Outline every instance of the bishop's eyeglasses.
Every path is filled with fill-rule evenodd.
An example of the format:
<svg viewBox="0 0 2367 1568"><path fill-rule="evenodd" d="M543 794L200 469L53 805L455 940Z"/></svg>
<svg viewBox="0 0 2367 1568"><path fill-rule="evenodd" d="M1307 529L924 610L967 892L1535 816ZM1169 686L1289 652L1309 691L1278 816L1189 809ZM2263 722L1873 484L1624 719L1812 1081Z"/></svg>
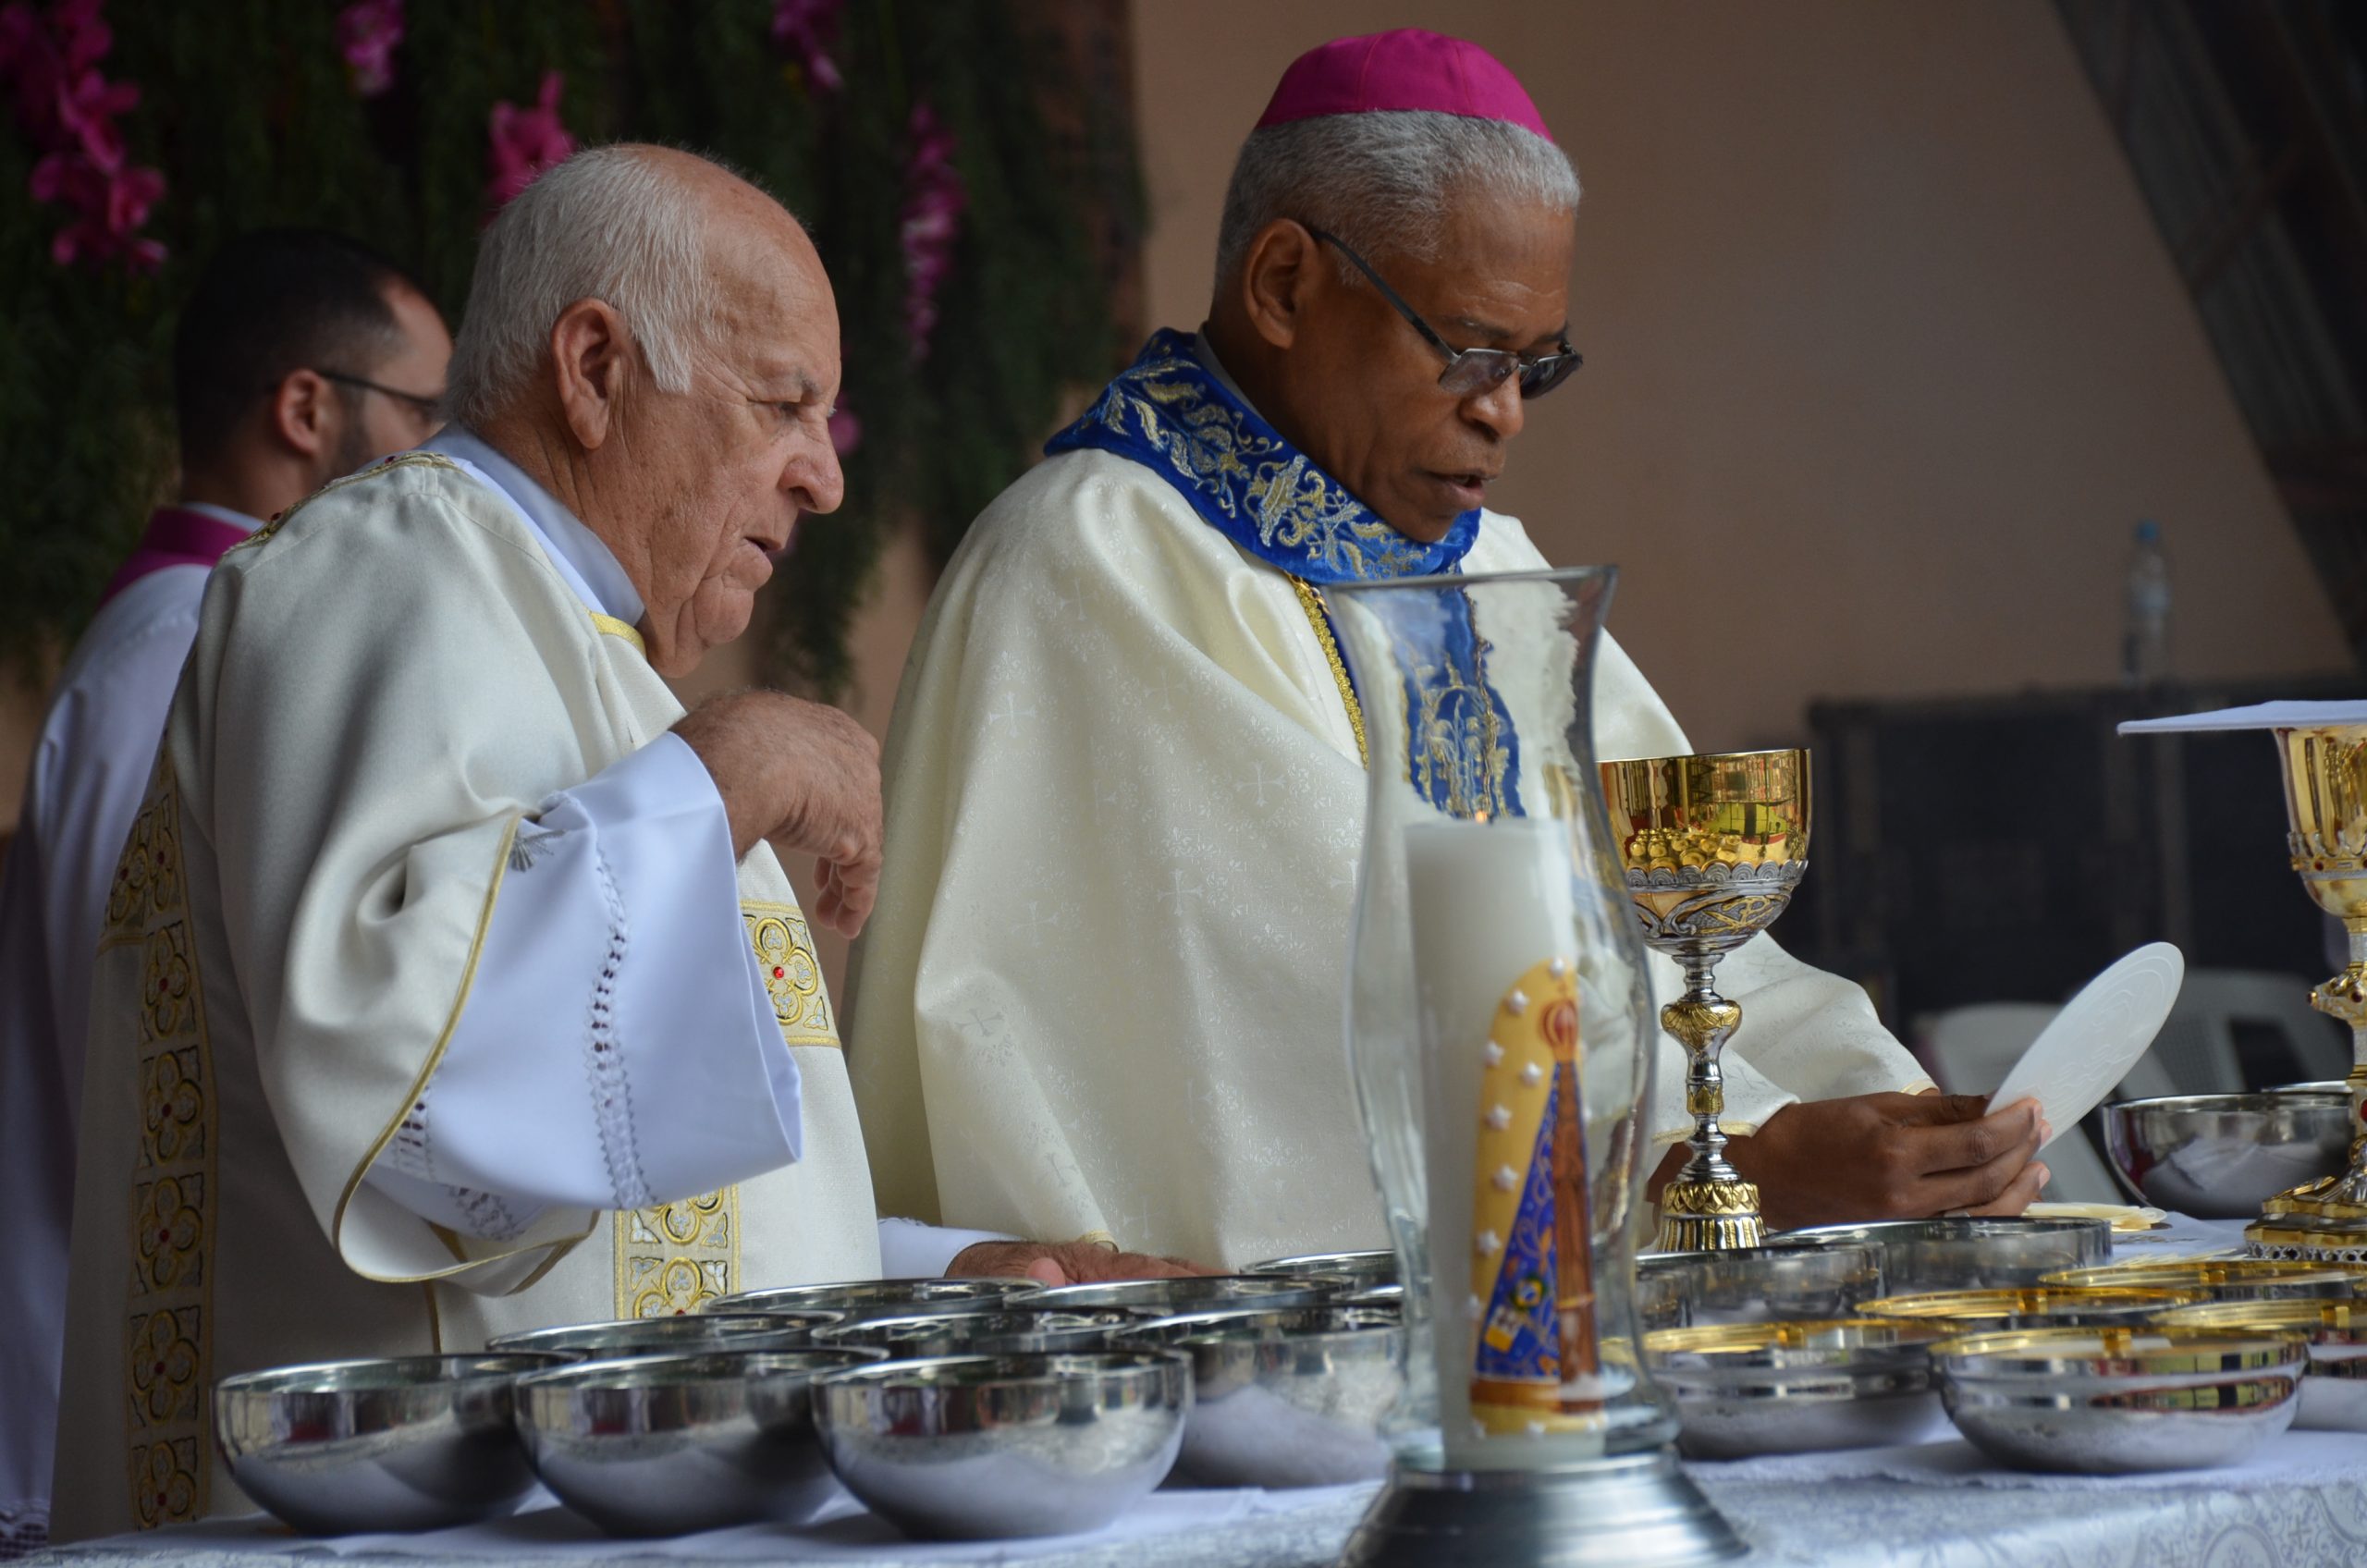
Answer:
<svg viewBox="0 0 2367 1568"><path fill-rule="evenodd" d="M1564 337L1558 352L1534 356L1507 349L1453 348L1380 276L1365 259L1344 242L1322 229L1308 226L1306 230L1318 242L1331 246L1355 265L1379 292L1447 361L1437 384L1459 398L1486 395L1517 374L1521 398L1533 400L1556 387L1584 362Z"/></svg>

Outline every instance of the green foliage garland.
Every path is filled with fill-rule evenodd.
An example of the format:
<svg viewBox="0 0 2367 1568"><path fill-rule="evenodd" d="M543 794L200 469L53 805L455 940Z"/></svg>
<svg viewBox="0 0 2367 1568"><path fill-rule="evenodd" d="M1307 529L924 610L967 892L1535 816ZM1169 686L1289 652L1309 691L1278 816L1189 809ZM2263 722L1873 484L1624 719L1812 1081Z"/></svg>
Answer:
<svg viewBox="0 0 2367 1568"><path fill-rule="evenodd" d="M116 46L101 68L143 93L122 121L133 160L162 169L167 187L146 228L169 248L159 275L55 264L49 249L62 214L27 194L35 149L0 118L0 648L20 659L52 655L75 633L173 476L168 350L177 310L199 263L230 234L266 224L311 223L355 234L414 269L450 319L458 319L484 214L488 116L496 101L530 104L546 70L565 72L561 116L580 142L655 140L710 152L749 173L808 222L838 289L843 339L844 404L861 419L863 439L846 459L849 504L836 516L806 521L769 597L768 659L773 674L828 692L847 677L846 635L891 521L916 512L939 553L1029 459L1068 386L1097 382L1125 354L1085 210L1094 196L1134 213L1131 149L1121 192L1088 191L1080 161L1047 127L1044 105L1080 93L1064 52L1020 0L847 0L831 52L844 86L820 91L771 36L773 0L410 0L390 92L365 101L348 76L330 0L109 0ZM910 109L925 100L952 133L967 202L930 355L915 365L906 344L899 222ZM1105 117L1090 135L1127 135Z"/></svg>

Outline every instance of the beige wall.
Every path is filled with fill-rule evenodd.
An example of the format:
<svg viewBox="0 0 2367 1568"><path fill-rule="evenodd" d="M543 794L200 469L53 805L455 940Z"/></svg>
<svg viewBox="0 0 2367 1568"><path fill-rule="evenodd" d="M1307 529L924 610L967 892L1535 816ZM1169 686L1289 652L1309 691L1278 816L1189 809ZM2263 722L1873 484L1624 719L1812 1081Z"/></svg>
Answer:
<svg viewBox="0 0 2367 1568"><path fill-rule="evenodd" d="M2226 676L2322 669L2344 662L2341 641L2067 43L2044 0L1787 0L1784 5L1356 0L1136 0L1134 18L1144 157L1155 227L1146 264L1153 320L1190 326L1205 306L1208 256L1229 160L1289 58L1326 36L1415 23L1454 30L1500 52L1527 81L1586 182L1572 312L1588 367L1536 412L1500 496L1557 562L1618 561L1626 572L1613 622L1705 748L1797 737L1810 698L1973 692L2108 681L2116 667L2118 583L2132 520L2162 518L2177 570L2176 663L2183 674ZM900 540L859 631L857 716L880 731L927 582L916 545ZM0 700L0 822L12 821L28 725ZM743 682L746 664L725 659L697 687Z"/></svg>
<svg viewBox="0 0 2367 1568"><path fill-rule="evenodd" d="M1580 171L1584 195L1571 312L1586 367L1534 413L1499 496L1557 564L1611 560L1625 569L1611 623L1705 749L1796 738L1810 698L1975 692L2110 681L2117 671L2120 579L2135 518L2160 517L2174 563L2176 669L2213 677L2324 669L2346 660L2336 622L2276 500L2070 45L2045 0L1787 0L1783 4L1460 0L1453 6L1357 0L1137 0L1137 89L1154 223L1147 282L1155 319L1189 326L1204 312L1212 238L1230 158L1289 59L1327 36L1422 24L1476 39L1513 65Z"/></svg>

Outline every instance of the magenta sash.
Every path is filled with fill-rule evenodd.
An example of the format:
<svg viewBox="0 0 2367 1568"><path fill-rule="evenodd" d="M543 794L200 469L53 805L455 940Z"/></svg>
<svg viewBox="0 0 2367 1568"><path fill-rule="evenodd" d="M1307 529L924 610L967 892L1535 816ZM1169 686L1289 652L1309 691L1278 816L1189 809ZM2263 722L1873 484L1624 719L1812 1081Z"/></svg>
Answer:
<svg viewBox="0 0 2367 1568"><path fill-rule="evenodd" d="M137 547L109 582L99 603L104 605L142 577L167 567L195 565L211 568L227 550L250 535L247 531L210 516L180 508L164 507L154 511Z"/></svg>

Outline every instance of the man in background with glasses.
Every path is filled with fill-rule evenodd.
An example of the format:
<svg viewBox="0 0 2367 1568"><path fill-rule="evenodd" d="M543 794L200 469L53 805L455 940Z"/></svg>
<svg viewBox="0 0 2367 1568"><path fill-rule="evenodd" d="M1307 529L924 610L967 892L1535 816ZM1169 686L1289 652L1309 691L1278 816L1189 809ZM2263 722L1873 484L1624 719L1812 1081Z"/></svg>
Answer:
<svg viewBox="0 0 2367 1568"><path fill-rule="evenodd" d="M1275 1255L1388 1245L1341 1038L1342 987L1365 797L1358 701L1338 655L1325 586L1378 578L1544 569L1518 521L1485 508L1536 401L1577 371L1566 301L1578 183L1512 72L1474 44L1411 30L1326 43L1293 63L1234 166L1218 242L1215 299L1198 335L1164 330L975 527L950 566L915 642L884 763L889 816L878 913L852 971L853 1071L882 1210L1025 1234L1098 1233L1123 1246L1239 1265ZM1799 964L1761 937L1721 970L1749 1022L1725 1054L1728 1120L1750 1132L1731 1148L1780 1224L1948 1207L2020 1209L2042 1183L2034 1105L1983 1118L1980 1101L1941 1098L1855 986ZM1597 753L1609 759L1694 750L1632 661L1605 638L1593 696ZM1650 1126L1664 1149L1686 1133L1681 1055L1664 1040ZM1673 962L1652 958L1661 1000L1682 989Z"/></svg>
<svg viewBox="0 0 2367 1568"><path fill-rule="evenodd" d="M0 878L0 1189L12 1196L18 1264L0 1279L0 1513L18 1504L45 1513L56 1398L77 1123L92 962L125 837L141 802L173 692L197 631L200 604L213 562L262 524L329 482L432 435L452 343L437 310L398 266L348 239L317 230L254 231L227 242L202 273L178 325L173 367L180 465L176 502L156 510L63 669L32 753L18 828Z"/></svg>

